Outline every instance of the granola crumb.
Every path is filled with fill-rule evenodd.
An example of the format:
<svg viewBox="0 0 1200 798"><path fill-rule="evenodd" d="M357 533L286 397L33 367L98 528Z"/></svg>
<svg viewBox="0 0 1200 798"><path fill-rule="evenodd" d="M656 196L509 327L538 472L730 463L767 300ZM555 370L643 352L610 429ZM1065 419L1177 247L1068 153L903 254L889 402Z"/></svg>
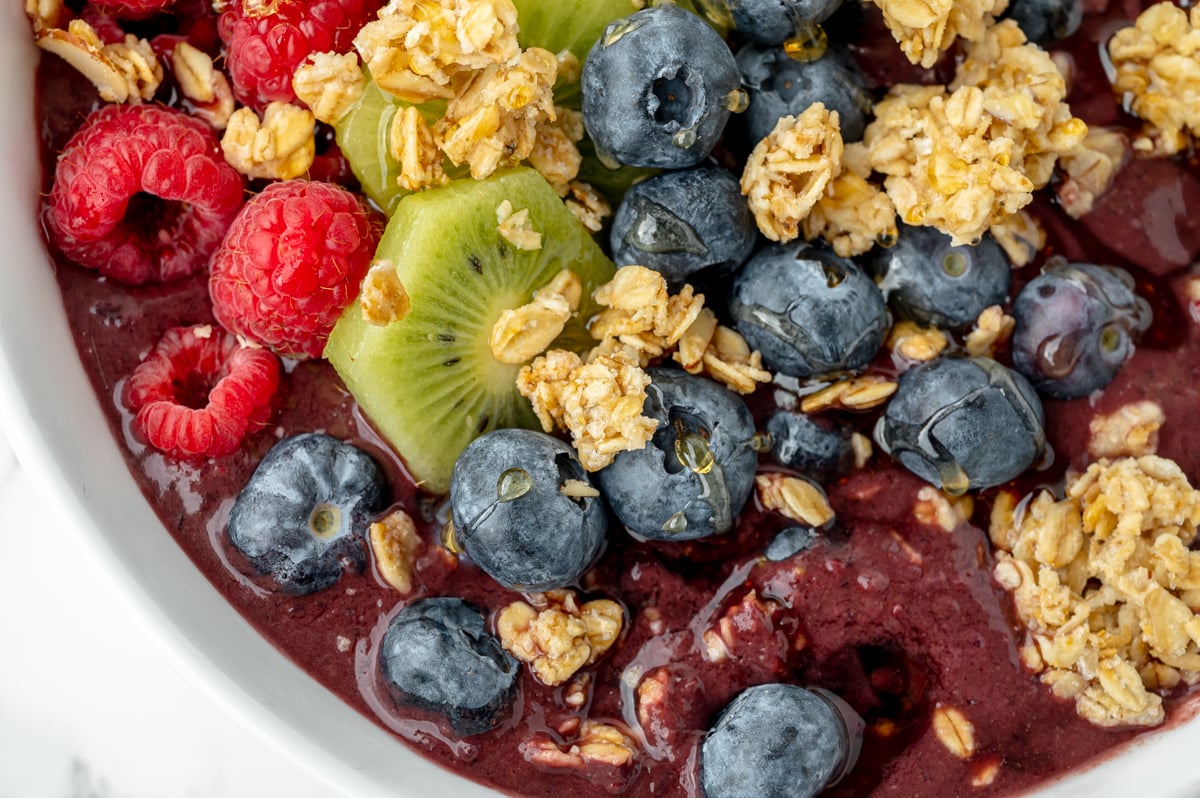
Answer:
<svg viewBox="0 0 1200 798"><path fill-rule="evenodd" d="M982 356L992 357L998 348L1010 338L1015 327L1015 318L1004 312L1001 306L995 305L984 309L971 330L965 337L965 347L969 355L977 357Z"/></svg>
<svg viewBox="0 0 1200 798"><path fill-rule="evenodd" d="M571 194L571 185L577 176L582 162L582 157L576 145L584 136L582 114L572 109L555 106L555 118L538 123L534 145L527 158L528 163L540 173L562 198Z"/></svg>
<svg viewBox="0 0 1200 798"><path fill-rule="evenodd" d="M521 745L523 756L530 763L551 770L575 770L587 775L588 768L600 765L618 769L631 766L636 758L638 747L631 734L614 723L604 723L588 720L581 724L578 739L573 743L561 747L547 737L539 736Z"/></svg>
<svg viewBox="0 0 1200 798"><path fill-rule="evenodd" d="M790 519L817 528L823 527L834 519L835 514L823 490L817 485L809 480L776 472L771 472L756 475L755 480L759 500L766 509L776 512Z"/></svg>
<svg viewBox="0 0 1200 798"><path fill-rule="evenodd" d="M917 363L930 361L937 357L948 347L950 342L948 336L936 327L924 327L912 321L902 320L893 325L887 339L887 346L893 354L908 362Z"/></svg>
<svg viewBox="0 0 1200 798"><path fill-rule="evenodd" d="M242 174L252 178L287 180L301 177L307 173L315 158L315 119L310 111L285 102L270 102L261 121L251 108L241 108L233 113L221 141L221 145L226 161Z"/></svg>
<svg viewBox="0 0 1200 798"><path fill-rule="evenodd" d="M1095 416L1090 422L1089 429L1088 453L1095 459L1128 456L1139 457L1157 453L1158 433L1166 418L1161 405L1149 399L1125 404L1111 414Z"/></svg>
<svg viewBox="0 0 1200 798"><path fill-rule="evenodd" d="M516 248L523 251L532 251L540 249L542 245L542 234L535 230L529 217L529 212L527 208L515 210L508 199L502 201L496 210L497 230L502 237Z"/></svg>
<svg viewBox="0 0 1200 798"><path fill-rule="evenodd" d="M416 107L408 106L398 109L393 116L389 129L388 140L390 153L400 166L397 183L403 190L416 191L443 184L449 180L443 168L443 156L424 117Z"/></svg>
<svg viewBox="0 0 1200 798"><path fill-rule="evenodd" d="M1097 198L1110 187L1118 172L1130 160L1131 144L1125 132L1114 128L1092 127L1079 145L1061 156L1058 163L1065 177L1054 188L1063 210L1074 219L1079 219L1091 211Z"/></svg>
<svg viewBox="0 0 1200 798"><path fill-rule="evenodd" d="M989 232L1006 254L1012 267L1021 268L1031 263L1046 245L1046 233L1039 221L1025 210L1020 210L989 227Z"/></svg>
<svg viewBox="0 0 1200 798"><path fill-rule="evenodd" d="M999 519L1002 529L989 533L1000 549L995 570L997 581L1012 591L1016 608L1040 654L1041 678L1057 694L1074 699L1079 715L1099 726L1154 726L1164 721L1162 698L1151 690L1174 677L1158 666L1175 669L1183 680L1200 678L1200 624L1186 598L1200 586L1200 553L1190 549L1200 523L1200 496L1175 462L1152 456L1097 461L1067 485L1065 498L1057 502L1047 491L1034 497L1020 518Z"/></svg>
<svg viewBox="0 0 1200 798"><path fill-rule="evenodd" d="M370 525L368 536L371 550L377 570L386 583L402 594L409 594L413 588L413 569L415 560L423 545L413 520L407 513L397 510L381 520Z"/></svg>
<svg viewBox="0 0 1200 798"><path fill-rule="evenodd" d="M870 438L857 431L851 435L850 443L854 456L855 467L858 469L864 468L873 455L873 445Z"/></svg>
<svg viewBox="0 0 1200 798"><path fill-rule="evenodd" d="M840 380L805 396L801 401L801 410L806 413L813 413L830 409L840 409L854 411L864 411L876 408L883 404L894 394L899 384L894 380L878 375L869 374Z"/></svg>
<svg viewBox="0 0 1200 798"><path fill-rule="evenodd" d="M968 495L957 497L951 497L934 487L927 485L919 489L913 512L914 517L919 523L936 526L947 532L952 532L963 524L969 521L974 508L974 500Z"/></svg>
<svg viewBox="0 0 1200 798"><path fill-rule="evenodd" d="M298 99L308 106L317 120L334 126L362 98L367 83L358 58L354 53L319 52L310 54L295 70L292 81L293 89Z"/></svg>
<svg viewBox="0 0 1200 798"><path fill-rule="evenodd" d="M418 103L433 99L451 99L456 95L455 79L472 72L507 63L518 56L516 8L510 0L479 0L467 3L456 0L392 0L378 12L377 19L364 26L354 39L354 46L380 88L406 101Z"/></svg>
<svg viewBox="0 0 1200 798"><path fill-rule="evenodd" d="M613 213L611 205L605 197L590 184L573 179L568 185L569 195L564 204L580 221L587 229L594 233L602 229L604 219L611 217Z"/></svg>
<svg viewBox="0 0 1200 798"><path fill-rule="evenodd" d="M1184 150L1189 144L1189 137L1200 135L1200 104L1196 99L1200 94L1200 10L1193 6L1189 13L1170 2L1161 2L1144 10L1132 26L1117 31L1108 42L1107 49L1116 73L1112 88L1132 113L1146 121L1149 130L1134 147L1153 155L1170 156Z"/></svg>
<svg viewBox="0 0 1200 798"><path fill-rule="evenodd" d="M363 320L375 326L385 326L406 317L411 309L411 301L403 284L400 280L392 260L382 259L373 262L364 278L359 299Z"/></svg>
<svg viewBox="0 0 1200 798"><path fill-rule="evenodd" d="M36 33L44 29L51 29L60 27L65 17L63 0L25 0L25 13L30 20Z"/></svg>
<svg viewBox="0 0 1200 798"><path fill-rule="evenodd" d="M121 43L106 44L91 25L81 19L71 19L66 29L35 26L37 47L60 57L92 82L103 101L117 103L138 103L151 101L163 80L163 69L149 42L128 33Z"/></svg>
<svg viewBox="0 0 1200 798"><path fill-rule="evenodd" d="M974 756L976 746L974 726L959 709L939 704L935 709L932 723L936 736L945 748L957 758L965 760Z"/></svg>
<svg viewBox="0 0 1200 798"><path fill-rule="evenodd" d="M504 310L494 325L489 338L489 347L494 358L502 363L517 364L524 363L541 354L562 332L572 313L571 304L567 298L555 291L541 290L535 294L533 301L517 308Z"/></svg>
<svg viewBox="0 0 1200 798"><path fill-rule="evenodd" d="M497 618L496 626L502 645L519 660L528 664L536 677L546 686L556 686L567 681L581 668L596 661L608 651L619 636L624 622L623 611L616 602L604 599L590 601L580 605L573 591L561 590L530 596L530 602L516 601L501 610Z"/></svg>
<svg viewBox="0 0 1200 798"><path fill-rule="evenodd" d="M749 157L741 179L741 189L760 231L772 241L791 241L799 236L801 223L825 193L827 186L840 172L843 147L838 114L818 102L811 105L799 117L785 116L778 121L770 134L755 146Z"/></svg>

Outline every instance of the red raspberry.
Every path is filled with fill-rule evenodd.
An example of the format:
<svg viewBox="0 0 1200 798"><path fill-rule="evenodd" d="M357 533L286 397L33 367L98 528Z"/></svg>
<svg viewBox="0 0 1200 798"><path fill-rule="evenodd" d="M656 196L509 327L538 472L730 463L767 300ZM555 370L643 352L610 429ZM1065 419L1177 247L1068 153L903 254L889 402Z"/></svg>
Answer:
<svg viewBox="0 0 1200 798"><path fill-rule="evenodd" d="M373 0L235 0L219 17L219 33L226 46L226 63L236 99L261 111L271 101L290 102L296 98L291 84L294 71L310 53L330 51L345 52L351 49L353 39L363 25L373 17L380 4Z"/></svg>
<svg viewBox="0 0 1200 798"><path fill-rule="evenodd" d="M216 317L226 328L264 344L282 356L320 358L329 333L342 311L352 302L369 267L380 233L376 217L351 192L330 184L301 180L272 183L245 204L211 262L209 287Z"/></svg>
<svg viewBox="0 0 1200 798"><path fill-rule="evenodd" d="M267 425L271 412L271 400L279 385L279 361L264 349L241 346L234 335L207 325L169 328L146 359L134 370L125 387L126 404L135 414L134 428L150 445L177 458L220 457L235 452L245 435Z"/></svg>
<svg viewBox="0 0 1200 798"><path fill-rule="evenodd" d="M160 107L110 105L92 113L66 146L59 160L47 210L47 220L60 250L79 265L99 270L101 274L129 284L173 280L203 269L244 200L242 177L223 160L216 138L208 127L178 111Z"/></svg>

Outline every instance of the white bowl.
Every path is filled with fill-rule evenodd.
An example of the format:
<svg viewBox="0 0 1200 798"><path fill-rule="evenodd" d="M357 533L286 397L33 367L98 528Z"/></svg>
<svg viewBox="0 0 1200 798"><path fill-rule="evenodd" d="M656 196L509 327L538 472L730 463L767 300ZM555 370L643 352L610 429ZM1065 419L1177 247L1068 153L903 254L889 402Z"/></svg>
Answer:
<svg viewBox="0 0 1200 798"><path fill-rule="evenodd" d="M79 361L49 260L40 241L36 216L40 180L33 119L33 67L36 55L20 5L12 2L0 15L0 96L8 98L10 120L0 127L0 156L7 178L0 187L0 210L8 253L4 287L0 294L0 422L28 474L61 501L80 534L132 608L173 660L208 696L329 785L355 798L495 797L495 793L440 768L416 754L320 686L258 634L205 579L166 533L129 473ZM1160 798L1195 798L1200 792L1200 719L1191 718L1162 733L1147 734L1105 762L1044 787L1037 795L1044 798L1150 795Z"/></svg>

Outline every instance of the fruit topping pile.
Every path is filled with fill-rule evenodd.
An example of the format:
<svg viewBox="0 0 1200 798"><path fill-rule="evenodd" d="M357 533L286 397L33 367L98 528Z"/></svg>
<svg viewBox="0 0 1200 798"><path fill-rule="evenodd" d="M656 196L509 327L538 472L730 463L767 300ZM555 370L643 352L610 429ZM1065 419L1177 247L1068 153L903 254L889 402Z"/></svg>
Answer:
<svg viewBox="0 0 1200 798"><path fill-rule="evenodd" d="M1095 408L1148 339L1162 347L1162 289L1135 262L1067 260L1075 240L1063 214L1107 242L1097 215L1124 170L1177 169L1200 133L1200 15L1161 2L1104 35L1112 88L1072 111L1079 63L1066 48L1084 20L1077 0L874 0L678 0L311 0L30 0L36 43L80 72L99 97L62 146L43 207L49 243L64 259L116 283L136 303L203 281L207 299L192 325L164 327L117 392L132 440L200 473L247 473L210 526L216 553L247 589L292 611L314 595L321 616L362 619L347 580L373 573L378 621L356 649L355 675L378 687L366 701L393 730L414 719L466 763L487 740L512 740L531 773L582 776L598 789L709 798L813 796L847 778L848 794L867 794L918 729L930 729L951 759L974 764L957 789L992 787L1002 758L977 757L987 737L958 707L923 699L928 686L961 684L935 667L961 640L1000 634L1045 702L1071 698L1080 717L1102 728L1161 724L1170 690L1200 681L1199 497L1183 467L1157 454L1159 428L1172 419L1155 400ZM934 642L878 619L859 629L857 591L889 590L928 594L942 625L961 615L980 629L940 629ZM361 434L322 416L283 425L280 415L306 403L300 375L315 373L354 409ZM854 606L832 625L858 646L850 676L823 636L821 606L802 587L827 578L828 607ZM902 570L849 572L877 554L905 561ZM1089 432L1086 442L1053 425L1075 413ZM871 533L883 540L857 562L845 553ZM991 609L962 609L959 593L991 596ZM940 540L919 552L912 524ZM861 750L874 775L854 779ZM912 586L929 568L937 585Z"/></svg>

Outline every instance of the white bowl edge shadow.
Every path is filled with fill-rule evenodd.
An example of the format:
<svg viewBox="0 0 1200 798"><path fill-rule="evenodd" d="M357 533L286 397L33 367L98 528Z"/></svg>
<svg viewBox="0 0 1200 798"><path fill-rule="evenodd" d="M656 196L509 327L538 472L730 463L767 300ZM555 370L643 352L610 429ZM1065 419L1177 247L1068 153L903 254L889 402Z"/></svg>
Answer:
<svg viewBox="0 0 1200 798"><path fill-rule="evenodd" d="M12 114L0 130L0 161L9 172L0 193L0 219L6 220L10 266L0 300L0 421L22 465L47 496L57 496L115 592L170 662L225 711L331 787L357 798L442 798L494 798L496 793L455 775L415 753L322 687L259 635L206 580L163 528L129 473L81 365L63 310L57 283L37 231L36 210L40 179L32 115L22 117L21 109L32 109L32 68L36 57L21 8L14 2L0 21L0 96L9 97ZM1151 733L1097 765L1055 781L1036 793L1041 798L1124 796L1153 789L1154 798L1193 798L1200 795L1200 717L1194 717L1165 733Z"/></svg>

